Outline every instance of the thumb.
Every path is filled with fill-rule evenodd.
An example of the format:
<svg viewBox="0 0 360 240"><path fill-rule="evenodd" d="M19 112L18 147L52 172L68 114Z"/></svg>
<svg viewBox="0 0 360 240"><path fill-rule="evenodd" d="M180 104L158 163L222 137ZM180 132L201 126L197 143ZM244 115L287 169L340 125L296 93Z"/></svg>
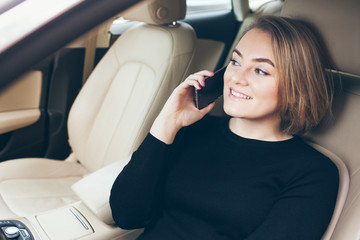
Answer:
<svg viewBox="0 0 360 240"><path fill-rule="evenodd" d="M205 115L212 110L215 104L215 102L213 102L204 108L200 110L200 113L204 115Z"/></svg>

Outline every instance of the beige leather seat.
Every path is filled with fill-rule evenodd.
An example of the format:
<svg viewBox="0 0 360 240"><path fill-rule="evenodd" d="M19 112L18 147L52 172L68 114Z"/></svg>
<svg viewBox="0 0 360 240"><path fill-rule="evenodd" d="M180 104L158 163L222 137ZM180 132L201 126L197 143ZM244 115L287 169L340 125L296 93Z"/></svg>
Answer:
<svg viewBox="0 0 360 240"><path fill-rule="evenodd" d="M318 144L324 147L340 157L344 164L341 164L333 154L326 152L338 165L340 174L340 185L336 208L331 223L322 239L343 240L358 240L360 235L360 130L360 62L359 58L360 54L360 1L356 0L335 0L331 1L325 0L304 0L300 1L296 0L286 0L280 15L303 19L313 24L319 31L335 63L335 70L332 75L337 84L335 89L336 93L333 106L333 116L329 116L315 129L307 136ZM308 219L311 221L311 214Z"/></svg>
<svg viewBox="0 0 360 240"><path fill-rule="evenodd" d="M127 158L143 139L164 101L178 84L184 79L187 74L193 58L196 37L194 31L188 24L183 23L171 24L175 21L184 18L186 10L185 0L175 0L170 2L161 0L148 0L124 13L125 18L142 22L124 33L114 44L92 73L72 106L68 121L69 142L73 152L65 161L35 158L11 160L0 164L0 219L6 219L15 217L32 215L62 206L80 200L71 188L72 185L85 177L111 163ZM100 196L102 202L108 202L107 195ZM111 188L112 182L102 188ZM86 186L79 184L77 190L82 191L81 186Z"/></svg>

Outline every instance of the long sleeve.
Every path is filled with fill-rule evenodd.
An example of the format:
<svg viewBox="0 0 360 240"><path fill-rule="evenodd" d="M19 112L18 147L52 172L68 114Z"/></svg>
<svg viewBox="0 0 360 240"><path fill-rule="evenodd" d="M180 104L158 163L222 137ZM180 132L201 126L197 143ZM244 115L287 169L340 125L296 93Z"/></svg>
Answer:
<svg viewBox="0 0 360 240"><path fill-rule="evenodd" d="M330 221L336 200L338 184L338 172L336 166L325 156L313 149L298 137L278 142L269 142L243 138L231 132L226 119L206 118L180 131L172 145L166 145L149 134L114 183L110 200L114 221L123 229L146 228L138 238L142 240L175 239L200 239L215 240L219 239L274 240L305 240L320 239Z"/></svg>
<svg viewBox="0 0 360 240"><path fill-rule="evenodd" d="M162 192L164 181L167 158L172 145L167 145L154 137L149 133L137 151L135 151L130 161L119 175L115 181L112 188L110 198L110 202L113 218L117 225L124 229L132 229L144 227L151 222L158 213L162 199Z"/></svg>

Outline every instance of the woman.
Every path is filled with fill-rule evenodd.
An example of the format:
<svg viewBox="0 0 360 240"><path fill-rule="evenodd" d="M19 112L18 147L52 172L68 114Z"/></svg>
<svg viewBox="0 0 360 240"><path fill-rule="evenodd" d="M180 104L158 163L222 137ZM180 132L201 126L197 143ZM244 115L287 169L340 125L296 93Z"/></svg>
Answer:
<svg viewBox="0 0 360 240"><path fill-rule="evenodd" d="M201 110L195 108L192 95L192 87L200 89L205 85L204 78L214 74L209 71L202 71L190 76L174 90L141 146L133 155L131 160L118 177L113 185L110 202L115 222L124 229L146 228L139 239L299 239L320 239L330 221L336 200L338 184L338 170L329 159L304 143L298 135L307 131L319 122L329 107L332 95L325 76L323 59L313 33L302 23L291 19L276 17L261 17L244 35L234 50L233 57L224 74L224 112L231 117L222 118L204 117L212 108L214 103Z"/></svg>

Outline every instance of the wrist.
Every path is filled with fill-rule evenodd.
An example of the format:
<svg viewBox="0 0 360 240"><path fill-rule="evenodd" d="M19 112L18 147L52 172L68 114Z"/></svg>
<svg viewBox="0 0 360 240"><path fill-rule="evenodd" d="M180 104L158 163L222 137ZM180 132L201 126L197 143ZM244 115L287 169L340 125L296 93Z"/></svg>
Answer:
<svg viewBox="0 0 360 240"><path fill-rule="evenodd" d="M177 127L176 121L169 117L167 118L160 116L158 116L155 120L150 130L150 133L155 137L161 141L167 144L172 144L178 131L182 128L178 126Z"/></svg>

